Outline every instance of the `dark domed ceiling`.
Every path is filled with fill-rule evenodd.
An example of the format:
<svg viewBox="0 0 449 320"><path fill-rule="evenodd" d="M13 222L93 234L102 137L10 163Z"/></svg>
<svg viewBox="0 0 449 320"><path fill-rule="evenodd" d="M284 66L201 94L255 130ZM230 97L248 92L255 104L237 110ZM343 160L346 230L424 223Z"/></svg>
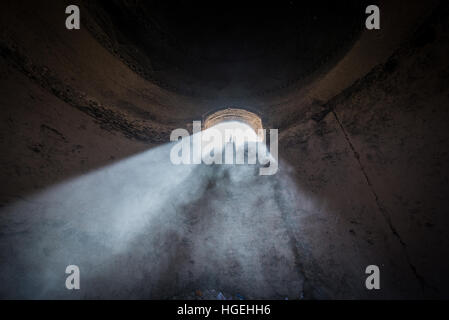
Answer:
<svg viewBox="0 0 449 320"><path fill-rule="evenodd" d="M110 1L86 2L85 6L89 9L89 15L85 18L91 32L109 49L143 77L167 89L188 95L199 96L244 97L263 94L285 88L330 65L348 49L359 34L364 20L364 1L329 2L315 1L306 3L291 1L278 1L271 3L244 4L240 1L198 1L194 2L166 1Z"/></svg>

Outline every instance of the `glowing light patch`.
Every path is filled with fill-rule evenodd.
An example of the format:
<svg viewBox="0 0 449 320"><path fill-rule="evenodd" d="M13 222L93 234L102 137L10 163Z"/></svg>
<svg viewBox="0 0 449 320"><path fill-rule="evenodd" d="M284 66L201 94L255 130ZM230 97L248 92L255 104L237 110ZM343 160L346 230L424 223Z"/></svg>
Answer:
<svg viewBox="0 0 449 320"><path fill-rule="evenodd" d="M236 121L227 121L218 124L212 127L214 129L219 131L224 140L223 141L224 143L233 142L237 148L243 146L245 141L250 142L256 142L260 140L253 128L246 124L242 122Z"/></svg>

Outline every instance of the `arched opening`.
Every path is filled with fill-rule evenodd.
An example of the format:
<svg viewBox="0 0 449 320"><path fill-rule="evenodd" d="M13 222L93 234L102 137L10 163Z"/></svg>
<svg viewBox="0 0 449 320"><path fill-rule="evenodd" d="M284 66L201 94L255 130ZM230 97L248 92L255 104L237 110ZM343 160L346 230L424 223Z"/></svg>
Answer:
<svg viewBox="0 0 449 320"><path fill-rule="evenodd" d="M245 131L246 126L252 128L257 137L260 141L264 141L263 128L262 119L256 114L252 112L242 109L234 108L227 108L215 112L204 117L204 124L203 126L204 130L208 129L213 127L219 130L234 129L240 129ZM251 139L251 133L248 138Z"/></svg>
<svg viewBox="0 0 449 320"><path fill-rule="evenodd" d="M265 165L272 163L277 163L277 146L272 150L268 148L270 139L270 135L263 129L262 120L257 114L243 109L231 108L227 108L215 112L204 117L204 121L202 137L205 138L202 142L202 154L209 158L211 151L221 164L221 152L224 153L224 163L229 164L244 164L246 159L248 164L256 164L258 160L260 164ZM260 174L274 174L277 170L277 164L272 166L276 168L272 173L264 172ZM214 143L209 142L212 137L214 137ZM275 151L274 156L270 155L271 151ZM222 144L216 144L217 139ZM275 135L277 138L277 131Z"/></svg>

